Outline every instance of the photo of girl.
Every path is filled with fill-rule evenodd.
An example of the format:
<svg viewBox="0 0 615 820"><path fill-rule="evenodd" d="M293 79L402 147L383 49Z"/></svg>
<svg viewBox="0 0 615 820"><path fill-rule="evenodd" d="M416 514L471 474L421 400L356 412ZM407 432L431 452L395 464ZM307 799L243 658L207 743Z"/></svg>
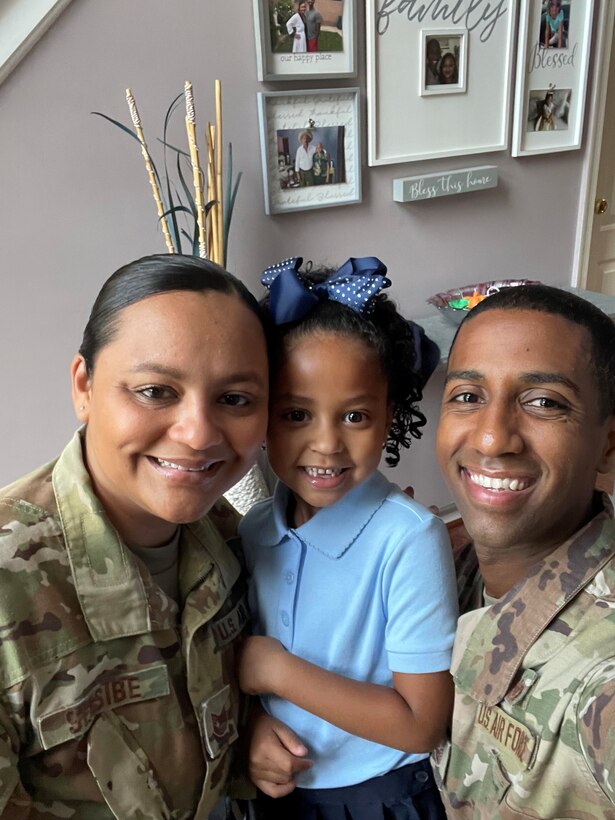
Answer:
<svg viewBox="0 0 615 820"><path fill-rule="evenodd" d="M568 33L570 10L570 0L564 4L561 0L548 0L542 4L541 19L541 24L540 45L545 48L566 48L568 45Z"/></svg>
<svg viewBox="0 0 615 820"><path fill-rule="evenodd" d="M462 92L466 91L467 43L467 33L458 29L447 31L422 31L421 78L420 92L421 96Z"/></svg>
<svg viewBox="0 0 615 820"><path fill-rule="evenodd" d="M526 131L543 132L566 131L568 127L572 89L556 89L552 87L547 89L538 89L530 91L528 103L528 113L526 125Z"/></svg>

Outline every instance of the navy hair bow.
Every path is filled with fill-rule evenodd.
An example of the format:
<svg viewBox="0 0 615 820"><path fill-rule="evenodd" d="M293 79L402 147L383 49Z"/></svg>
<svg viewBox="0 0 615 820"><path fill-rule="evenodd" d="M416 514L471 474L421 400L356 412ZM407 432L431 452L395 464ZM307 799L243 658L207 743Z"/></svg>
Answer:
<svg viewBox="0 0 615 820"><path fill-rule="evenodd" d="M379 291L391 285L390 281L385 275L388 269L377 257L350 258L335 272L323 282L308 286L298 274L298 270L304 260L300 257L294 257L266 268L261 277L261 281L270 291L269 309L275 325L297 321L302 318L320 302L329 299L342 303L362 315L368 315L373 306L369 303Z"/></svg>
<svg viewBox="0 0 615 820"><path fill-rule="evenodd" d="M435 370L440 360L440 348L433 340L429 338L422 327L411 320L406 320L409 326L413 336L413 343L415 360L414 365L414 371L421 381L421 388L425 386L430 377Z"/></svg>
<svg viewBox="0 0 615 820"><path fill-rule="evenodd" d="M320 302L329 299L342 303L367 318L373 307L373 297L385 288L390 287L391 282L385 275L388 268L376 257L349 258L339 269L323 282L309 287L297 272L304 260L300 257L292 257L265 269L260 280L270 291L269 310L275 324L280 325L300 320ZM421 326L412 321L407 322L412 333L415 359L414 370L424 386L440 360L440 349L426 334Z"/></svg>

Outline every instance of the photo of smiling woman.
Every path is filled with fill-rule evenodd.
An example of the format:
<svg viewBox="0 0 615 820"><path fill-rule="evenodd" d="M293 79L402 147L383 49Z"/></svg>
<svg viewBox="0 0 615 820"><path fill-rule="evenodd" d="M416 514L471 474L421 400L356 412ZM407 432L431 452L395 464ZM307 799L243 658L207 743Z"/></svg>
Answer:
<svg viewBox="0 0 615 820"><path fill-rule="evenodd" d="M121 268L102 286L71 367L74 408L82 426L58 458L0 492L0 815L15 819L48 817L95 818L207 818L225 788L238 722L238 692L233 672L235 644L247 619L239 564L227 543L235 534L236 515L221 497L253 465L265 434L268 392L267 349L258 305L242 283L219 267L197 257L163 255L146 257Z"/></svg>

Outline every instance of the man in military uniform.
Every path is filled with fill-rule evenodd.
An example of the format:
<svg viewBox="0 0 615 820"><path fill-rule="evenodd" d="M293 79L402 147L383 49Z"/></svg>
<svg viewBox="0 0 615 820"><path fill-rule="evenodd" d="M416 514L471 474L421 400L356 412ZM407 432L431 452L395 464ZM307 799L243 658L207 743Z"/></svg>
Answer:
<svg viewBox="0 0 615 820"><path fill-rule="evenodd" d="M437 751L436 759L448 815L455 820L506 820L510 818L567 818L601 820L615 817L615 529L610 499L594 491L596 474L613 468L615 445L615 325L601 311L576 296L554 288L538 285L506 289L472 310L459 329L450 354L437 443L439 461L473 542L460 557L461 610L453 661L456 694L450 742Z"/></svg>

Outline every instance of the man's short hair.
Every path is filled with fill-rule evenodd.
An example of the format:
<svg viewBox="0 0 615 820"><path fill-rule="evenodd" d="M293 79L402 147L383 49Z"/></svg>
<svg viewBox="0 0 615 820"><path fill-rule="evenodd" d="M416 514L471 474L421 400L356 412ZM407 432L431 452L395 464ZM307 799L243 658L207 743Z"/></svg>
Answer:
<svg viewBox="0 0 615 820"><path fill-rule="evenodd" d="M570 292L551 286L539 284L505 288L483 300L469 312L461 324L451 346L451 353L460 329L478 315L490 310L531 310L560 316L587 329L591 342L591 357L598 390L600 403L599 410L602 420L615 412L615 324L609 316L590 302ZM561 343L566 344L565 337Z"/></svg>

